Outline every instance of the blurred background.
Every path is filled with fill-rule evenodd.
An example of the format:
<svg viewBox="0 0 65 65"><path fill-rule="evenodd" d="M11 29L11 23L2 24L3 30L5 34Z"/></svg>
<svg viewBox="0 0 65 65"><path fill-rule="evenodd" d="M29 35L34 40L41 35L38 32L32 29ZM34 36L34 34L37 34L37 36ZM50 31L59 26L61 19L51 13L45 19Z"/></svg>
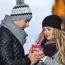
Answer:
<svg viewBox="0 0 65 65"><path fill-rule="evenodd" d="M33 43L34 45L35 43L35 42L38 36L42 29L42 21L44 18L45 17L51 14L56 14L54 13L55 9L54 11L53 6L55 2L55 0L25 0L25 3L29 5L33 14L33 16L28 28L25 29L25 31L26 31L28 35L26 45L25 43L24 48L26 55L29 51L29 50ZM1 22L1 21L4 17L6 15L10 15L13 7L15 6L16 0L0 0L0 24Z"/></svg>

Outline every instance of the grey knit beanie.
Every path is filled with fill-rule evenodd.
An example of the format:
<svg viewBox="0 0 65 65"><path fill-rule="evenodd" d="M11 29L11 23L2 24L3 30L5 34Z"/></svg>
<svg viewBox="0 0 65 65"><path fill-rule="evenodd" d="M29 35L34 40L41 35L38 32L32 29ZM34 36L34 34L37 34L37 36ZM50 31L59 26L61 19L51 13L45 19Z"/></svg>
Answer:
<svg viewBox="0 0 65 65"><path fill-rule="evenodd" d="M21 20L26 19L30 21L32 17L32 13L28 5L24 3L24 0L17 0L16 3L16 4L13 8L11 14L11 19L14 20Z"/></svg>

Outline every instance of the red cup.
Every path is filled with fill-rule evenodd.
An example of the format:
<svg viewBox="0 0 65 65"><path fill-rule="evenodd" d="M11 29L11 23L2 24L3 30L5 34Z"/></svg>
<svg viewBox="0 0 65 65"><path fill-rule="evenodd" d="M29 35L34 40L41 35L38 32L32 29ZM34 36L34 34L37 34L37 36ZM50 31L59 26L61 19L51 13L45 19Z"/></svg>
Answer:
<svg viewBox="0 0 65 65"><path fill-rule="evenodd" d="M32 47L32 53L37 52L38 52L37 49L40 49L41 51L41 47L42 48L40 44L33 44Z"/></svg>

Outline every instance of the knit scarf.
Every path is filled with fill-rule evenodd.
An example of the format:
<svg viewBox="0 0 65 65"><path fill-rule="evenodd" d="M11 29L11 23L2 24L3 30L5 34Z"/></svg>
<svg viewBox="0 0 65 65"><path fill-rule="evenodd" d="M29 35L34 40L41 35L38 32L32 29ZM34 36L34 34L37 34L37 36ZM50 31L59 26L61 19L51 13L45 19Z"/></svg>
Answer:
<svg viewBox="0 0 65 65"><path fill-rule="evenodd" d="M6 15L4 19L2 21L1 26L3 26L10 30L13 34L14 36L15 34L15 36L19 41L21 44L21 45L25 45L24 44L26 41L26 37L27 35L25 31L14 24L14 22L11 18L10 16Z"/></svg>
<svg viewBox="0 0 65 65"><path fill-rule="evenodd" d="M56 44L52 42L53 43L47 43L43 44L42 42L42 45L43 51L45 55L51 57L57 52L56 45Z"/></svg>

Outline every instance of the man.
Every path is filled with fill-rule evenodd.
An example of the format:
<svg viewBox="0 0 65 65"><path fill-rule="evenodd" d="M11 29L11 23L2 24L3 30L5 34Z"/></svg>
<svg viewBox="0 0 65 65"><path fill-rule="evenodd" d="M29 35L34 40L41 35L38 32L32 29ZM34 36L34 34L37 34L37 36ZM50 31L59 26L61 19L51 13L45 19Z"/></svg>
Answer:
<svg viewBox="0 0 65 65"><path fill-rule="evenodd" d="M10 16L8 15L5 16L4 20L2 20L1 26L1 30L0 35L1 33L0 38L0 55L1 53L0 57L1 55L0 60L0 65L28 65L36 63L39 59L40 58L42 57L41 54L39 58L35 58L35 57L31 52L31 50L28 55L29 56L25 56L23 48L23 46L26 41L26 37L27 35L25 31L24 30L25 28L29 26L29 21L30 21L32 17L32 13L29 7L29 6L24 3L24 0L18 0L16 1L16 5L12 10L12 12Z"/></svg>

